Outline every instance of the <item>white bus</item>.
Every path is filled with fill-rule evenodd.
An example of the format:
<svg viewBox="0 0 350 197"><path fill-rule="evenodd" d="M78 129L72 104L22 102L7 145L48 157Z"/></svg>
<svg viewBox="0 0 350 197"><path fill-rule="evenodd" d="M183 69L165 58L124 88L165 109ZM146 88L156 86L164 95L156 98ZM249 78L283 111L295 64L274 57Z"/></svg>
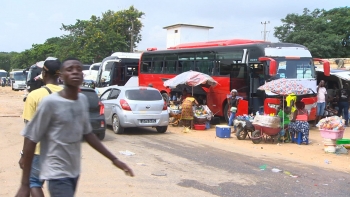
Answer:
<svg viewBox="0 0 350 197"><path fill-rule="evenodd" d="M28 72L27 71L25 72L22 70L12 70L14 71L10 72L11 86L12 90L18 91L19 90L24 90L26 87L26 80Z"/></svg>
<svg viewBox="0 0 350 197"><path fill-rule="evenodd" d="M8 74L7 71L6 71L2 69L0 69L0 83L2 87L5 87L6 85L6 78Z"/></svg>
<svg viewBox="0 0 350 197"><path fill-rule="evenodd" d="M135 53L115 52L111 56L104 58L99 69L96 83L96 87L103 87L115 85L124 86L130 78L134 76L138 76L138 72L139 60L142 53Z"/></svg>
<svg viewBox="0 0 350 197"><path fill-rule="evenodd" d="M96 82L98 74L99 69L101 65L101 62L98 63L95 63L90 66L89 69L90 70L85 70L83 71L84 75L84 79L94 80L92 81Z"/></svg>

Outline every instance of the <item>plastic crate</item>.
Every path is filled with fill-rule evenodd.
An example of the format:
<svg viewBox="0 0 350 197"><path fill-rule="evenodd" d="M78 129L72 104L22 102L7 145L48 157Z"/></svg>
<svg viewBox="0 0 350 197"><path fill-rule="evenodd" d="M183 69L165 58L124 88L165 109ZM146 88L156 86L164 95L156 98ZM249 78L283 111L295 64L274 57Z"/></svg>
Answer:
<svg viewBox="0 0 350 197"><path fill-rule="evenodd" d="M339 139L343 138L344 130L329 130L322 129L318 130L320 131L322 137L328 139Z"/></svg>
<svg viewBox="0 0 350 197"><path fill-rule="evenodd" d="M194 129L197 130L205 130L206 129L206 125L204 124L194 124Z"/></svg>

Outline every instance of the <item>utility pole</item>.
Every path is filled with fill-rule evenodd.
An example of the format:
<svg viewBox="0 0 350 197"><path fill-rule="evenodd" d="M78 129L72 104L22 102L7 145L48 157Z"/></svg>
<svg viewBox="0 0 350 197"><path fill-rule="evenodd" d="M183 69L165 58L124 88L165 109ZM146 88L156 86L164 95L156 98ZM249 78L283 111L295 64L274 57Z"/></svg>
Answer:
<svg viewBox="0 0 350 197"><path fill-rule="evenodd" d="M270 23L270 21L264 21L266 22L262 22L260 23L264 25L264 31L262 32L264 36L264 41L268 40L266 38L268 32L270 32L266 30L266 25Z"/></svg>
<svg viewBox="0 0 350 197"><path fill-rule="evenodd" d="M131 18L131 23L132 27L131 25L131 30L130 45L130 52L133 53L133 42L134 28L134 22Z"/></svg>

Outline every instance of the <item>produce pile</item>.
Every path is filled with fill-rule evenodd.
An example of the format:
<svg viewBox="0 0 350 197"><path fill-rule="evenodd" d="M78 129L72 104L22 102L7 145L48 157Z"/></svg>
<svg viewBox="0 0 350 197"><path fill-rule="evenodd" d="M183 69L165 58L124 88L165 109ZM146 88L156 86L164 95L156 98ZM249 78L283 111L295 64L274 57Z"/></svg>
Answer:
<svg viewBox="0 0 350 197"><path fill-rule="evenodd" d="M337 116L330 116L332 117L328 117L321 119L317 125L319 129L330 130L345 130L343 122L341 118Z"/></svg>
<svg viewBox="0 0 350 197"><path fill-rule="evenodd" d="M194 111L196 117L197 115L197 117L200 116L205 116L209 114L209 113L205 108L204 106L200 106L196 107Z"/></svg>

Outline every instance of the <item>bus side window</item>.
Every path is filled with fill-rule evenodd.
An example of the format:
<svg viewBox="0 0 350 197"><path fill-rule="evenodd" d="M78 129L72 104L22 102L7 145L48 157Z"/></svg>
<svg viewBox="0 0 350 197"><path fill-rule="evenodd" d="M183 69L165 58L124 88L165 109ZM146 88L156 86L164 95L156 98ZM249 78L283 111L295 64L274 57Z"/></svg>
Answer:
<svg viewBox="0 0 350 197"><path fill-rule="evenodd" d="M205 74L210 74L209 71L210 70L212 70L208 68L211 66L209 66L212 62L208 60L203 60L205 61L198 61L199 66L198 67L198 71Z"/></svg>
<svg viewBox="0 0 350 197"><path fill-rule="evenodd" d="M141 71L143 73L149 73L151 70L151 62L142 62Z"/></svg>
<svg viewBox="0 0 350 197"><path fill-rule="evenodd" d="M192 64L193 66L193 61L183 61L182 64L182 72L184 72L189 71L193 69Z"/></svg>
<svg viewBox="0 0 350 197"><path fill-rule="evenodd" d="M155 61L153 66L154 68L153 73L163 73L163 61Z"/></svg>
<svg viewBox="0 0 350 197"><path fill-rule="evenodd" d="M202 70L204 66L203 63L203 61L197 61L196 60L195 65L194 71L202 72L203 74Z"/></svg>
<svg viewBox="0 0 350 197"><path fill-rule="evenodd" d="M183 71L183 61L179 61L176 69L176 73L182 73Z"/></svg>
<svg viewBox="0 0 350 197"><path fill-rule="evenodd" d="M165 61L165 73L173 74L176 73L176 63L178 62L174 61L170 60L171 61L167 60L169 61Z"/></svg>

